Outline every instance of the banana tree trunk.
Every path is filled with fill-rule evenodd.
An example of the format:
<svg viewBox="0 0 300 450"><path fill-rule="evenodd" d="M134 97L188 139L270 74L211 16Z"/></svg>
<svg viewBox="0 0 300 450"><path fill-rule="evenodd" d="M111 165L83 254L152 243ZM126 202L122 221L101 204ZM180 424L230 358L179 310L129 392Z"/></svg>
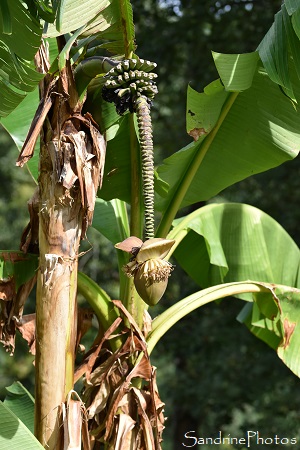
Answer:
<svg viewBox="0 0 300 450"><path fill-rule="evenodd" d="M85 236L86 230L92 221L97 189L101 184L105 158L106 144L90 114L81 115L82 104L78 99L71 67L69 61L56 77L45 76L40 89L41 101L33 121L17 163L22 166L32 155L37 136L42 131L39 169L38 202L38 219L39 225L38 238L34 232L35 226L32 220L27 246L39 244L39 267L37 283L36 318L36 357L35 434L44 447L50 450L63 450L67 438L63 435L62 410L68 393L73 389L77 318L76 301L78 260L80 239Z"/></svg>
<svg viewBox="0 0 300 450"><path fill-rule="evenodd" d="M40 194L39 236L40 262L37 286L36 324L36 389L35 432L37 437L46 448L58 450L62 448L62 430L61 409L68 393L73 387L73 381L77 315L76 310L76 298L78 251L81 233L81 204L80 191L75 189L68 191L68 196L62 184L57 182L49 152L50 143L46 143L41 149L39 186Z"/></svg>

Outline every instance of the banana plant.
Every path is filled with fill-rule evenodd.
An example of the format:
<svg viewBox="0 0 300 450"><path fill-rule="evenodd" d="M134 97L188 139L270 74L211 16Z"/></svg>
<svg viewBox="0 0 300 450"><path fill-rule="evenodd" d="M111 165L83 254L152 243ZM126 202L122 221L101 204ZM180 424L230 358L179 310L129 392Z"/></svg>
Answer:
<svg viewBox="0 0 300 450"><path fill-rule="evenodd" d="M225 297L238 296L247 302L238 319L275 350L284 362L296 375L300 376L299 346L299 249L285 231L270 217L250 205L230 204L210 204L184 217L176 218L182 208L211 198L225 188L253 174L265 171L297 156L300 142L298 101L300 97L299 22L300 6L297 0L285 0L272 26L255 52L239 55L212 54L220 78L212 82L200 94L188 86L186 122L191 143L154 167L151 108L157 94L155 64L136 54L132 8L129 0L42 0L1 2L0 48L2 65L0 75L0 120L19 148L18 167L26 165L38 187L29 204L30 221L21 238L20 251L4 251L0 253L1 307L0 340L13 352L15 332L19 330L35 354L36 375L34 433L44 448L60 450L72 448L161 449L164 424L163 403L159 396L155 369L151 366L150 355L157 342L178 320L205 304ZM116 247L120 280L119 300L111 300L108 294L85 274L78 272L79 245L91 225ZM152 321L147 309L162 299L167 285L176 274L171 255L199 285L199 291L179 301ZM87 350L81 364L75 368L75 354L94 313L99 321L99 331L91 348ZM37 281L36 315L23 316L24 301ZM90 303L91 311L80 311L77 307L77 291ZM84 386L80 396L73 391L74 383L82 377Z"/></svg>

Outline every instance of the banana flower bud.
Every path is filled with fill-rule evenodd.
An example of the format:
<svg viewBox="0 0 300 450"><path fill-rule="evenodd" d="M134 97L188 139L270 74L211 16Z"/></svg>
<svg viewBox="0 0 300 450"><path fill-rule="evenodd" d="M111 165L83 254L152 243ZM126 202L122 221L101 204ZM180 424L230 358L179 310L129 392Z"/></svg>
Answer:
<svg viewBox="0 0 300 450"><path fill-rule="evenodd" d="M166 289L169 277L173 269L173 265L164 259L176 241L159 238L155 238L149 239L144 242L139 238L132 236L115 245L116 248L127 252L133 255L128 264L122 268L128 277L134 277L134 284L137 291L141 298L150 306L156 305L163 295Z"/></svg>

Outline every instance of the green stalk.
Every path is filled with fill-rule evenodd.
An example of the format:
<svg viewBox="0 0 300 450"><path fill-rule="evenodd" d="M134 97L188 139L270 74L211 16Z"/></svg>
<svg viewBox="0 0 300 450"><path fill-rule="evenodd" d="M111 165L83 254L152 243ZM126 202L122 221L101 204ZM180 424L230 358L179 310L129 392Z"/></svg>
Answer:
<svg viewBox="0 0 300 450"><path fill-rule="evenodd" d="M150 354L161 337L175 324L189 313L202 306L218 299L243 293L272 292L272 286L256 282L237 282L235 283L230 283L214 286L197 292L176 303L165 311L152 322L152 331L148 334L147 343L148 353Z"/></svg>
<svg viewBox="0 0 300 450"><path fill-rule="evenodd" d="M206 154L214 140L220 128L232 106L237 97L240 92L233 92L229 94L221 112L220 116L215 126L209 135L205 138L183 176L181 181L178 185L177 189L170 201L169 205L164 213L156 233L156 237L166 237L171 227L173 221L191 184Z"/></svg>
<svg viewBox="0 0 300 450"><path fill-rule="evenodd" d="M117 317L119 317L119 313L111 301L111 300L107 293L96 283L86 275L81 272L78 272L77 285L77 292L81 294L88 302L92 308L104 330L107 330ZM119 348L122 344L122 340L120 338L116 338L110 341L113 348L111 349L115 350Z"/></svg>
<svg viewBox="0 0 300 450"><path fill-rule="evenodd" d="M118 199L111 200L111 204L114 209L117 226L119 236L121 242L130 236L130 229L128 219L127 208L125 202ZM118 263L119 274L120 282L120 293L119 297L123 302L127 297L128 281L128 277L124 273L122 269L124 265L128 263L128 257L125 252L117 251Z"/></svg>

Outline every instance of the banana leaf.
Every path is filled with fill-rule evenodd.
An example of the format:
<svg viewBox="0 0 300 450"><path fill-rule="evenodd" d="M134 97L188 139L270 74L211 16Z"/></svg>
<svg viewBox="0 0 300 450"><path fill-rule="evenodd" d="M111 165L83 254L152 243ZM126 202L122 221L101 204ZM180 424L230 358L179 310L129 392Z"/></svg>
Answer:
<svg viewBox="0 0 300 450"><path fill-rule="evenodd" d="M131 4L129 0L122 1L116 0L100 0L95 1L87 0L60 0L58 3L56 20L54 24L50 23L45 24L44 37L54 37L74 31L83 27L80 33L79 39L88 38L92 36L91 40L102 39L101 47L106 49L113 54L127 55L135 49L134 36L134 30L132 10Z"/></svg>
<svg viewBox="0 0 300 450"><path fill-rule="evenodd" d="M37 255L25 254L19 251L14 251L4 250L0 252L0 288L5 287L5 284L12 283L12 284L17 292L19 287L28 281L34 276L37 269L38 264Z"/></svg>
<svg viewBox="0 0 300 450"><path fill-rule="evenodd" d="M299 56L300 44L299 40L300 32L299 20L300 6L298 0L289 0L282 5L280 11L275 15L274 22L262 41L258 48L259 55L268 74L271 80L280 85L286 94L295 101L296 99L291 80L291 68L289 62L291 56L299 79L300 77L300 60Z"/></svg>
<svg viewBox="0 0 300 450"><path fill-rule="evenodd" d="M168 185L168 193L157 195L155 208L164 213L171 207L180 193L184 184L188 185L179 206L184 207L200 201L206 201L227 187L251 175L265 171L297 156L300 143L299 121L300 117L299 110L288 97L284 95L278 86L270 80L263 68L259 66L255 74L251 88L239 93L230 93L223 105L223 111L227 107L227 115L221 113L213 131L201 137L165 160L157 169L158 175L157 192L162 182ZM299 81L293 88L298 98L300 91ZM200 116L197 120L201 123L205 118ZM187 94L195 96L191 90ZM232 102L228 105L231 96Z"/></svg>
<svg viewBox="0 0 300 450"><path fill-rule="evenodd" d="M6 396L4 401L4 405L9 408L11 412L15 414L32 433L34 433L34 399L24 386L19 382L15 382L10 386L6 388Z"/></svg>
<svg viewBox="0 0 300 450"><path fill-rule="evenodd" d="M43 75L37 72L33 63L33 59L41 43L42 27L37 19L32 16L23 1L18 0L10 2L4 2L1 8L3 19L0 23L0 90L1 94L0 99L0 117L5 117L15 109L28 93L34 90Z"/></svg>
<svg viewBox="0 0 300 450"><path fill-rule="evenodd" d="M299 377L300 375L300 357L299 353L300 337L300 291L295 289L284 286L274 286L273 290L273 294L277 307L277 315L271 319L266 317L262 312L257 305L258 301L265 304L269 302L271 298L266 298L266 295L261 293L255 294L254 298L255 302L244 307L238 316L238 320L246 325L253 334L265 342L276 350L278 355L287 366Z"/></svg>
<svg viewBox="0 0 300 450"><path fill-rule="evenodd" d="M252 281L246 281L242 282L235 282L213 286L196 292L185 298L177 302L154 319L152 323L152 329L147 338L147 347L150 354L156 344L163 335L181 319L196 309L213 301L228 298L226 301L230 301L230 297L245 292L252 293L252 297L253 303L247 303L243 315L240 315L240 321L245 322L254 333L270 345L277 353L282 360L299 378L300 374L300 356L299 352L300 336L300 291L290 287Z"/></svg>
<svg viewBox="0 0 300 450"><path fill-rule="evenodd" d="M2 402L0 402L0 448L7 450L22 450L26 449L35 450L43 449L44 448L35 437L31 432L19 418Z"/></svg>
<svg viewBox="0 0 300 450"><path fill-rule="evenodd" d="M167 238L177 240L177 246L174 253L175 258L187 273L203 288L223 283L251 280L271 283L282 284L293 287L300 288L300 251L297 245L284 229L272 218L260 210L250 205L234 203L226 203L222 204L211 204L197 210L183 218L177 219L172 223L174 227ZM248 299L246 295L241 295L243 299Z"/></svg>

